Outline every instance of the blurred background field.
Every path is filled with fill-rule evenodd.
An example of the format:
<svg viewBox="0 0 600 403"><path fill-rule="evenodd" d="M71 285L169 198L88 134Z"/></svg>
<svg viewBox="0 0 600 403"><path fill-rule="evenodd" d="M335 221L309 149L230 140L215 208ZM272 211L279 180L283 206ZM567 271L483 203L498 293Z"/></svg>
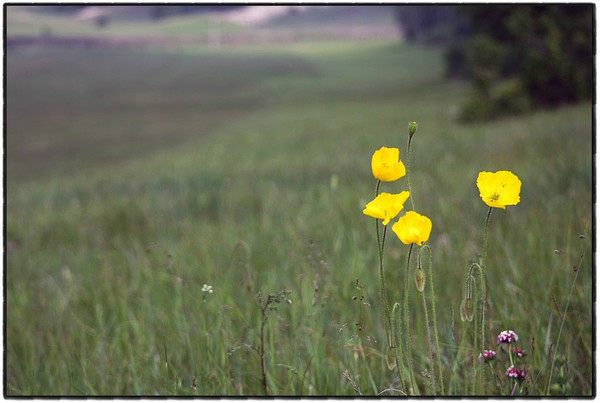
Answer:
<svg viewBox="0 0 600 403"><path fill-rule="evenodd" d="M154 16L155 9L103 7L86 18L83 7L66 13L30 6L7 6L6 11L6 82L5 395L261 395L260 360L251 346L259 346L260 309L256 296L289 289L291 304L281 304L266 323L268 390L277 395L336 395L377 394L394 387L394 375L385 365L375 233L372 220L360 212L374 194L375 183L370 170L371 153L382 146L399 147L404 160L409 120L420 123L412 150L411 181L416 208L434 221L431 239L442 360L447 393L462 395L468 391L471 363L478 353L469 346L471 324L461 322L459 312L467 269L481 251L486 208L475 186L478 171L512 170L523 182L520 205L493 213L488 256L492 333L515 329L528 353L529 394L544 394L552 355L577 262L584 256L557 350L568 358L569 394L590 396L593 391L592 228L592 100L587 100L469 123L459 118L474 89L468 79L448 80L444 70L447 55L442 47L408 41L399 28L396 6L346 6L301 8L266 19L240 19L238 9L168 15ZM407 248L391 236L386 245L390 300L401 301ZM415 334L423 334L423 314L413 289ZM420 372L428 368L427 356L414 355ZM403 191L404 181L386 185L385 191ZM420 339L414 351L427 351ZM210 294L201 289L204 284L214 287Z"/></svg>

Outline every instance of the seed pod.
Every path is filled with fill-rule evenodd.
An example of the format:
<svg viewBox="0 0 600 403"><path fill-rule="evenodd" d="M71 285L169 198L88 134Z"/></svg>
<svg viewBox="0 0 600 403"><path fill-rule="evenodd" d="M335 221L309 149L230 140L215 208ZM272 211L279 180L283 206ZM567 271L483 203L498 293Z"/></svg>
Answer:
<svg viewBox="0 0 600 403"><path fill-rule="evenodd" d="M394 369L396 367L395 354L395 348L391 347L388 346L385 357L387 366L390 371Z"/></svg>
<svg viewBox="0 0 600 403"><path fill-rule="evenodd" d="M418 267L415 271L414 273L416 286L419 292L423 292L425 285L425 274L424 270L420 267Z"/></svg>
<svg viewBox="0 0 600 403"><path fill-rule="evenodd" d="M466 301L467 300L463 299L460 306L460 313L461 321L463 322L467 321L466 302Z"/></svg>
<svg viewBox="0 0 600 403"><path fill-rule="evenodd" d="M471 299L463 299L460 308L461 321L465 322L466 321L470 322L472 321L474 317L474 313L473 300Z"/></svg>

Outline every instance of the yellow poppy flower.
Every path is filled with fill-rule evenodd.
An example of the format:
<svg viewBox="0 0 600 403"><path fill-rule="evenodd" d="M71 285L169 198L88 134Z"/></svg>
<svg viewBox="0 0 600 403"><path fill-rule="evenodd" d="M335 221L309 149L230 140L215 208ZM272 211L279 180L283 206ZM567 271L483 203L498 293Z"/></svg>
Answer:
<svg viewBox="0 0 600 403"><path fill-rule="evenodd" d="M366 205L363 211L364 214L375 218L383 220L383 225L387 225L391 219L395 218L403 208L406 201L409 197L410 193L407 191L403 191L398 194L381 193L373 200Z"/></svg>
<svg viewBox="0 0 600 403"><path fill-rule="evenodd" d="M520 197L521 182L516 175L509 171L499 171L494 173L488 172L480 172L477 179L477 185L479 189L481 198L488 206L505 209L507 205L515 205L519 203Z"/></svg>
<svg viewBox="0 0 600 403"><path fill-rule="evenodd" d="M409 245L407 244L415 243L421 246L428 240L432 229L432 223L430 219L413 211L409 211L403 216L393 225L392 229L403 243Z"/></svg>
<svg viewBox="0 0 600 403"><path fill-rule="evenodd" d="M383 147L374 152L372 159L372 170L374 177L382 181L394 181L402 177L406 174L406 169L403 163L399 159L399 148L391 148Z"/></svg>

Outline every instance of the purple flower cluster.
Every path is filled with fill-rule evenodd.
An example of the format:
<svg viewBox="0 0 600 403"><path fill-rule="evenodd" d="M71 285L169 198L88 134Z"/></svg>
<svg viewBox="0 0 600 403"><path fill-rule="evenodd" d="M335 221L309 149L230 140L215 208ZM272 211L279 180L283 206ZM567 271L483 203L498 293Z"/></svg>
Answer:
<svg viewBox="0 0 600 403"><path fill-rule="evenodd" d="M496 355L496 352L491 350L484 350L483 353L480 353L479 358L479 363L480 361L481 363L482 359L486 362L490 361L494 359Z"/></svg>
<svg viewBox="0 0 600 403"><path fill-rule="evenodd" d="M525 371L516 369L514 366L510 366L506 372L505 375L509 377L515 378L519 380L524 379L525 377Z"/></svg>
<svg viewBox="0 0 600 403"><path fill-rule="evenodd" d="M518 341L518 336L514 331L510 330L506 331L502 331L498 336L497 341L498 344L509 344Z"/></svg>

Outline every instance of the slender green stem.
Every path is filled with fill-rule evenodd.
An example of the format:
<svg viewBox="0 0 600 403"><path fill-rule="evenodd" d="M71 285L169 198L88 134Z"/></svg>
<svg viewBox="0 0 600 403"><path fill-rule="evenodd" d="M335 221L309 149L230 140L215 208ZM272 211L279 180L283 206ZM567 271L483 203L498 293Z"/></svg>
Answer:
<svg viewBox="0 0 600 403"><path fill-rule="evenodd" d="M581 254L579 262L577 266L577 270L575 271L575 275L572 282L571 287L567 300L564 311L561 315L561 321L558 334L556 341L551 363L550 372L548 378L546 389L546 395L548 395L553 373L554 366L555 360L559 345L561 335L566 316L567 311L569 306L571 297L573 293L578 274L580 271L581 266L585 253L585 249L583 254Z"/></svg>
<svg viewBox="0 0 600 403"><path fill-rule="evenodd" d="M264 329L267 318L267 312L268 306L271 301L271 296L269 295L265 304L261 309L261 318L260 341L260 358L262 378L262 384L265 397L268 394L267 381L267 377L265 365L264 355Z"/></svg>
<svg viewBox="0 0 600 403"><path fill-rule="evenodd" d="M445 394L443 378L442 367L440 355L439 340L437 326L437 321L435 305L435 296L433 280L432 263L432 259L431 250L428 245L424 245L420 250L427 248L429 259L429 281L431 293L432 305L432 311L434 331L436 354L441 392L442 396Z"/></svg>
<svg viewBox="0 0 600 403"><path fill-rule="evenodd" d="M475 358L479 344L478 340L479 328L478 330L479 318L478 309L475 307L472 320L475 325L474 327L473 350L473 354L472 389L472 393L474 396L476 391L477 377L477 370L478 362ZM469 274L467 278L467 282L466 287L467 298L472 298L470 299L476 300L472 294L472 290L471 281L475 282L473 274L476 268L481 280L481 266L477 263L473 263L469 270Z"/></svg>
<svg viewBox="0 0 600 403"><path fill-rule="evenodd" d="M388 346L392 347L392 343L390 331L390 312L388 302L387 291L385 277L383 261L384 248L387 229L387 226L384 226L383 234L381 242L380 268L381 286L381 291L383 303L384 312L386 324L386 332L388 339Z"/></svg>
<svg viewBox="0 0 600 403"><path fill-rule="evenodd" d="M380 291L382 308L384 312L384 320L387 342L387 349L397 348L394 345L392 324L390 316L390 312L387 295L383 259L384 261L384 249L387 230L387 226L384 226L383 233L384 234L380 235L379 220L375 219L376 232L377 236L379 260L380 278ZM395 353L396 359L396 365L402 384L404 385L402 370L398 364L399 362L397 352ZM379 195L381 180L378 180L376 185L375 198Z"/></svg>
<svg viewBox="0 0 600 403"><path fill-rule="evenodd" d="M383 261L385 238L387 226L384 226L383 238L380 234L379 220L375 218L375 223L377 238L379 260L380 278L380 291L382 308L384 312L384 321L388 348L391 347L390 326L389 310L387 298ZM379 195L381 180L378 180L376 185L375 198Z"/></svg>
<svg viewBox="0 0 600 403"><path fill-rule="evenodd" d="M168 384L168 357L167 353L166 340L164 336L163 337L163 344L165 359L165 383L166 395L170 394L169 393ZM164 327L164 322L163 325Z"/></svg>
<svg viewBox="0 0 600 403"><path fill-rule="evenodd" d="M398 334L397 337L394 337L395 351L396 367L397 367L402 388L406 387L403 376L404 368L403 359L402 336L401 326L398 326L397 323L394 323L393 330L398 330ZM401 306L396 302L393 306L391 315L393 319L397 317L396 313Z"/></svg>
<svg viewBox="0 0 600 403"><path fill-rule="evenodd" d="M388 346L388 347L392 347L391 339L390 334L390 321L389 314L390 314L387 297L385 277L384 271L383 258L383 249L385 241L387 226L384 226L383 236L380 238L379 229L379 220L376 219L377 234L378 242L379 258L380 280L380 290L383 312L384 310L384 321Z"/></svg>
<svg viewBox="0 0 600 403"><path fill-rule="evenodd" d="M435 376L435 372L433 358L434 357L433 352L431 340L431 331L429 322L429 318L427 305L425 293L420 291L421 297L422 295L423 307L425 316L425 320L427 331L427 344L429 352L430 362L430 370L433 378ZM433 392L434 396L436 393L435 379L432 382Z"/></svg>
<svg viewBox="0 0 600 403"><path fill-rule="evenodd" d="M493 207L490 207L488 211L485 223L484 232L483 254L481 267L480 268L481 292L481 325L480 330L481 334L480 347L481 354L485 348L485 325L487 302L486 277L486 263L487 247L489 228L490 219ZM483 359L480 368L480 375L481 389L483 393Z"/></svg>
<svg viewBox="0 0 600 403"><path fill-rule="evenodd" d="M411 206L413 211L415 210L413 198L413 195L410 180L410 167L411 145L411 139L413 139L409 136L408 144L407 149L407 158L406 171L406 175L408 190L410 194L409 199L410 197Z"/></svg>
<svg viewBox="0 0 600 403"><path fill-rule="evenodd" d="M473 363L472 390L472 395L476 395L477 377L477 371L478 363L476 358L477 354L478 344L478 328L479 318L478 309L474 308L474 318L473 322L474 322L473 330L474 328L473 353L472 361Z"/></svg>
<svg viewBox="0 0 600 403"><path fill-rule="evenodd" d="M413 370L412 367L411 344L411 336L409 324L408 296L409 292L409 276L410 260L414 243L413 245L411 242L409 249L407 260L405 287L404 306L405 310L404 314L405 318L405 330L404 330L406 342L406 353L409 372L410 378L410 384L413 394L415 390Z"/></svg>

